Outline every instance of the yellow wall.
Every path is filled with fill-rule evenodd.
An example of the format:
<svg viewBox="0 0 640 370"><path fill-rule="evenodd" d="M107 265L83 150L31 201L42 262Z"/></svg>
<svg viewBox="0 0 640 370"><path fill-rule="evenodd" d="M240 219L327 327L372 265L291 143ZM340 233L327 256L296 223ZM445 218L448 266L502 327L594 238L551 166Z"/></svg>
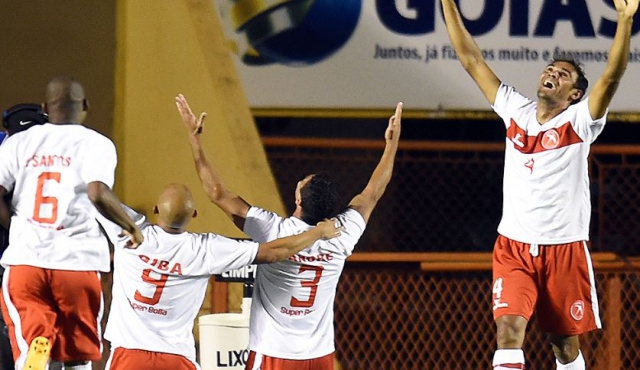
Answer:
<svg viewBox="0 0 640 370"><path fill-rule="evenodd" d="M231 56L227 49L212 1L139 0L133 1L120 0L117 4L118 59L116 78L116 104L115 137L120 156L117 191L128 205L150 212L157 196L165 185L172 182L182 182L189 186L196 197L200 215L190 228L195 231L212 231L233 236L243 236L216 207L208 203L201 188L193 165L185 132L174 104L174 97L179 93L184 93L196 113L205 110L209 115L205 124L204 138L211 160L218 166L227 188L239 194L251 203L282 212L283 208L246 100L237 77Z"/></svg>
<svg viewBox="0 0 640 370"><path fill-rule="evenodd" d="M58 75L68 75L74 77L84 85L90 104L90 109L86 125L110 136L113 118L115 59L115 2L100 0L68 0L60 1L38 0L1 0L0 8L0 110L6 109L10 106L18 103L29 102L39 103L43 101L46 83L52 78Z"/></svg>

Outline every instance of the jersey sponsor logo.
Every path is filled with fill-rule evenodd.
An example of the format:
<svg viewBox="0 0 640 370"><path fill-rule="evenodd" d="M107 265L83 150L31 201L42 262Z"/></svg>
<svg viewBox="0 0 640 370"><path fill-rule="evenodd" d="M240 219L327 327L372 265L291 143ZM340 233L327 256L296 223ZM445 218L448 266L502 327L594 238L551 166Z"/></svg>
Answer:
<svg viewBox="0 0 640 370"><path fill-rule="evenodd" d="M51 167L56 166L69 167L73 158L55 154L53 155L43 155L35 154L26 161L25 167Z"/></svg>
<svg viewBox="0 0 640 370"><path fill-rule="evenodd" d="M151 314L163 316L167 316L169 313L165 310L160 308L156 308L151 306L146 306L129 300L129 301L131 308L135 310L135 311L144 312Z"/></svg>
<svg viewBox="0 0 640 370"><path fill-rule="evenodd" d="M308 309L310 308L304 309L290 309L285 307L281 307L280 313L290 316L304 316L312 313L316 310L314 309Z"/></svg>
<svg viewBox="0 0 640 370"><path fill-rule="evenodd" d="M570 122L568 122L559 127L538 133L536 136L528 136L524 130L520 128L515 120L511 119L511 124L507 130L507 137L514 145L515 149L524 154L531 154L558 149L572 145L582 143L583 141L574 130Z"/></svg>
<svg viewBox="0 0 640 370"><path fill-rule="evenodd" d="M570 309L570 313L573 319L577 321L581 321L583 319L584 315L584 302L581 300L577 300L572 304Z"/></svg>

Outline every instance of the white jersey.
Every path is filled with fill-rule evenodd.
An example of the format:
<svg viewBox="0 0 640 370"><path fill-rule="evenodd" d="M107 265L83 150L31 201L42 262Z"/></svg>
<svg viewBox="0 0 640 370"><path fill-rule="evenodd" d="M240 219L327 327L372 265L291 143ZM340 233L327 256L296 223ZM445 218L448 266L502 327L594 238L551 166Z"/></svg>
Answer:
<svg viewBox="0 0 640 370"><path fill-rule="evenodd" d="M539 124L536 117L537 104L515 91L512 87L501 84L492 109L504 120L506 127L506 141L503 192L503 215L498 230L500 234L517 241L533 244L561 244L588 239L591 210L588 169L588 157L591 144L602 131L606 121L606 116L596 120L591 119L587 100L574 104L545 124Z"/></svg>
<svg viewBox="0 0 640 370"><path fill-rule="evenodd" d="M125 247L126 240L116 236L120 230L117 226L105 220L101 220L114 243L114 275L111 307L104 337L111 342L112 348L118 347L181 355L195 363L196 357L195 343L192 331L195 319L204 299L210 276L249 265L255 260L260 244L249 241L239 241L210 233L199 234L186 232L179 234L169 234L157 225L147 223L143 217L127 208L128 212L140 227L144 241L137 249L129 249Z"/></svg>
<svg viewBox="0 0 640 370"><path fill-rule="evenodd" d="M270 264L258 265L250 316L250 339L249 348L255 352L273 357L289 359L311 359L324 356L335 351L333 320L333 309L337 285L346 259L352 252L355 245L364 231L366 224L360 213L350 208L336 217L345 228L340 237L328 240L320 240L285 261ZM277 238L300 234L312 227L296 217L283 218L273 213L260 208L251 207L247 215L243 231L257 242L268 242Z"/></svg>
<svg viewBox="0 0 640 370"><path fill-rule="evenodd" d="M87 185L92 182L101 182L112 188L117 159L115 147L110 140L98 133L79 124L46 124L33 126L29 130L10 135L0 148L0 184L8 191L14 190L11 205L13 213L9 238L9 245L0 262L4 265L27 265L53 269L87 271L109 271L109 254L107 240L102 234L95 219L96 212L87 195Z"/></svg>

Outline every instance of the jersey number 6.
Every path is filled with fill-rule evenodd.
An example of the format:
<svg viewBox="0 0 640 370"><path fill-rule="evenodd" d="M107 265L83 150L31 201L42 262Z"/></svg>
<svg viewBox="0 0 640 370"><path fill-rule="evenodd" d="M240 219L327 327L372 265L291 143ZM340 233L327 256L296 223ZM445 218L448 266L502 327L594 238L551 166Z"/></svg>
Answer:
<svg viewBox="0 0 640 370"><path fill-rule="evenodd" d="M57 221L58 199L54 197L42 195L46 181L54 181L60 184L61 176L61 172L42 172L38 178L35 202L34 206L33 219L34 220L40 223L48 224L52 224ZM41 215L41 210L44 205L49 205L51 208L51 214L47 217Z"/></svg>

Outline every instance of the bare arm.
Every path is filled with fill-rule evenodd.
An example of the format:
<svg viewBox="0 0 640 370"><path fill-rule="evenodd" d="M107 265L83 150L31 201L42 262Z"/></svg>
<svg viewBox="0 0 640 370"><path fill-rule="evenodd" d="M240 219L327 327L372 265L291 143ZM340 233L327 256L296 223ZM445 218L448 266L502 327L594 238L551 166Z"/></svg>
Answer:
<svg viewBox="0 0 640 370"><path fill-rule="evenodd" d="M381 158L364 190L353 198L348 206L358 211L367 223L370 216L377 203L384 193L393 173L393 167L398 146L401 129L402 103L398 103L394 115L389 119L389 123L385 133L386 145Z"/></svg>
<svg viewBox="0 0 640 370"><path fill-rule="evenodd" d="M630 40L633 21L633 17L638 8L639 0L614 0L618 15L616 31L610 51L608 61L602 76L598 80L595 84L589 98L588 102L590 114L593 119L598 119L603 117L618 87L627 66L630 46Z"/></svg>
<svg viewBox="0 0 640 370"><path fill-rule="evenodd" d="M9 230L11 219L11 215L9 207L4 198L7 194L7 190L2 186L0 186L0 226L8 230Z"/></svg>
<svg viewBox="0 0 640 370"><path fill-rule="evenodd" d="M307 247L311 245L320 239L329 239L340 236L343 228L336 220L324 220L315 227L300 234L292 236L281 238L265 243L261 243L254 263L271 263L284 260L296 254Z"/></svg>
<svg viewBox="0 0 640 370"><path fill-rule="evenodd" d="M490 104L494 104L496 95L501 82L495 74L487 64L480 49L464 25L458 9L454 0L442 0L442 4L446 25L447 31L455 51L463 67L474 80L481 90Z"/></svg>
<svg viewBox="0 0 640 370"><path fill-rule="evenodd" d="M126 247L133 248L137 248L143 241L143 237L138 227L132 219L127 214L122 207L119 199L107 185L99 181L95 181L88 184L88 195L91 202L104 217L121 227L124 234L130 239Z"/></svg>
<svg viewBox="0 0 640 370"><path fill-rule="evenodd" d="M197 172L204 190L210 200L229 216L239 229L243 230L244 224L250 205L243 199L230 191L226 190L216 169L208 159L201 142L201 134L203 130L203 126L206 113L202 113L199 119L194 115L185 97L181 94L176 97L176 105L181 116L184 125L187 130L190 145Z"/></svg>

